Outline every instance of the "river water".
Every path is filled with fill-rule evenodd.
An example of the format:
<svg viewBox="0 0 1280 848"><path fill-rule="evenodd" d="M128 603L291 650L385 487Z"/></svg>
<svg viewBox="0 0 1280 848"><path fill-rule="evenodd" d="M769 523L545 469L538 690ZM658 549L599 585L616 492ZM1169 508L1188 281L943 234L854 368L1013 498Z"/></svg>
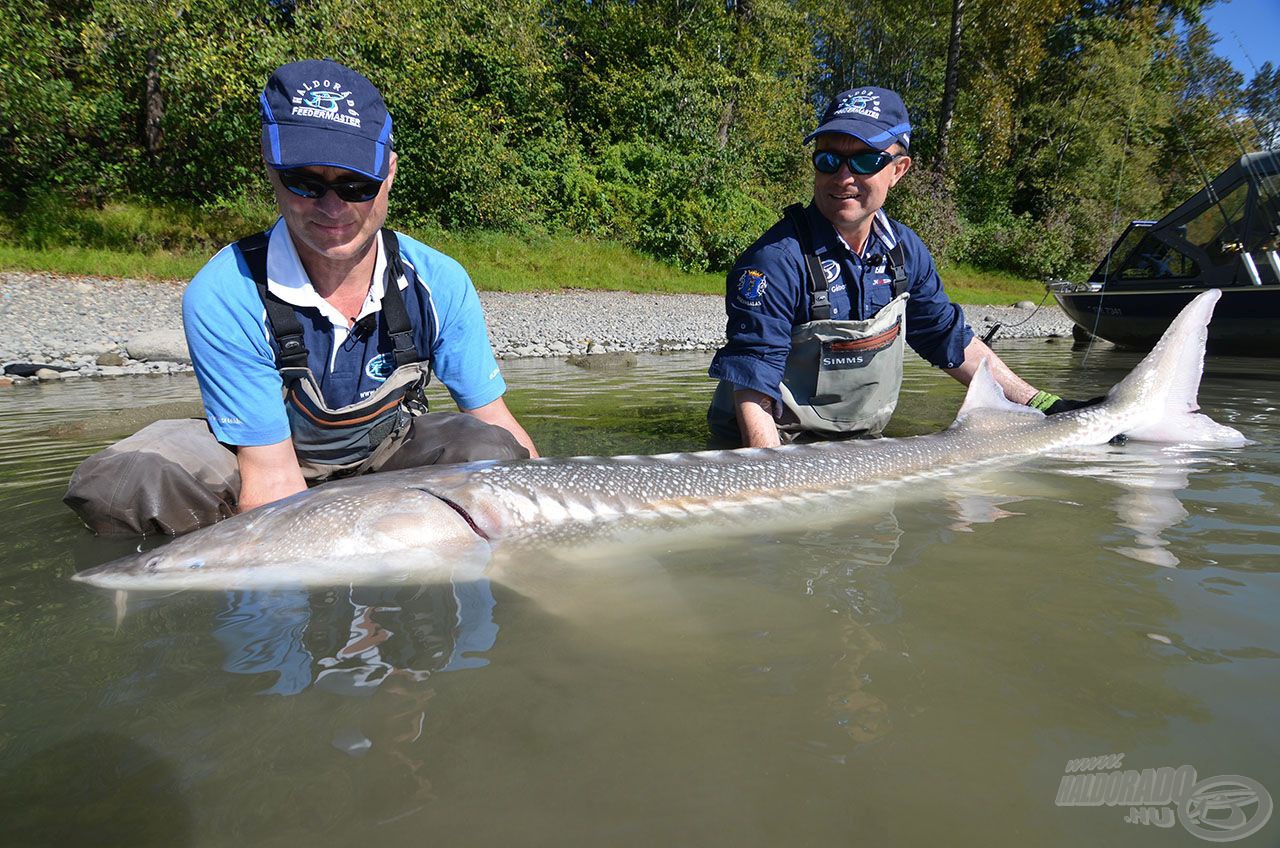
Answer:
<svg viewBox="0 0 1280 848"><path fill-rule="evenodd" d="M75 464L131 426L140 408L198 399L191 377L137 378L19 387L0 392L0 504L7 528L0 554L0 845L212 846L913 845L1203 845L1168 804L1148 812L1172 827L1126 822L1131 805L1059 805L1069 760L1122 753L1121 770L1194 768L1198 779L1243 775L1280 799L1280 372L1272 360L1212 359L1200 394L1204 410L1258 442L1236 450L1179 452L1132 444L876 490L861 503L817 506L792 529L745 532L713 545L648 549L571 562L525 563L526 582L481 581L451 586L130 596L122 622L110 594L68 581L74 571L128 552L133 543L93 539L59 500ZM642 356L634 369L589 372L551 359L505 363L511 403L545 454L652 452L703 447L705 355ZM1111 350L1082 354L1036 340L999 349L1020 374L1072 397L1092 395L1116 382L1139 357ZM962 396L961 387L915 360L891 434L927 433L948 423ZM1280 816L1241 844L1280 845ZM1262 813L1256 800L1237 807L1246 820Z"/></svg>

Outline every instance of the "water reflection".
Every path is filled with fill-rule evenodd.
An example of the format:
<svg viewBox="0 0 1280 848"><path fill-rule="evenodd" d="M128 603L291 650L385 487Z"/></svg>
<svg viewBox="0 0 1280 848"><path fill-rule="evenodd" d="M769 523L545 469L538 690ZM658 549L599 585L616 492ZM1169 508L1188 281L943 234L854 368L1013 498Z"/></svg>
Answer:
<svg viewBox="0 0 1280 848"><path fill-rule="evenodd" d="M1028 462L799 505L785 523L680 543L652 534L645 548L583 550L577 557L534 556L450 587L136 596L118 631L109 597L66 580L76 560L102 562L133 546L90 538L58 501L68 473L103 437L87 428L50 428L58 419L113 418L121 408L194 399L194 383L175 379L37 387L0 398L0 502L9 518L0 569L0 844L346 845L372 839L382 845L575 843L757 846L845 843L983 845L1170 844L1171 831L1124 824L1121 810L1054 807L1066 760L1122 750L1135 769L1192 763L1204 774L1247 774L1277 794L1274 692L1280 641L1274 611L1280 595L1280 466L1277 381L1255 369L1237 380L1231 364L1212 359L1200 403L1261 443L1239 452L1168 454L1138 446ZM549 361L504 363L515 410L552 454L697 449L703 438L706 357L641 357L632 371L600 376ZM1036 345L1000 353L1031 380L1088 397L1134 363L1097 352L1084 372L1073 354ZM960 388L923 365L909 362L899 435L935 430L951 421Z"/></svg>
<svg viewBox="0 0 1280 848"><path fill-rule="evenodd" d="M223 670L237 675L265 676L270 684L256 691L263 695L297 695L310 688L338 697L376 700L379 708L369 712L373 720L356 722L336 729L331 745L352 756L365 756L373 747L388 746L416 773L421 764L406 753L422 737L426 720L425 705L432 696L431 681L435 674L483 667L499 633L493 617L494 601L489 582L481 580L440 585L368 588L355 586L318 591L290 590L228 592L211 633L224 652Z"/></svg>
<svg viewBox="0 0 1280 848"><path fill-rule="evenodd" d="M1205 453L1173 447L1132 444L1121 450L1101 448L1060 453L1055 457L1063 463L1055 469L1063 475L1090 478L1116 486L1121 490L1112 503L1118 525L1132 531L1131 544L1108 544L1108 549L1137 561L1152 565L1171 568L1179 565L1181 560L1170 547L1166 532L1190 517L1178 494L1188 489L1190 476L1223 461Z"/></svg>

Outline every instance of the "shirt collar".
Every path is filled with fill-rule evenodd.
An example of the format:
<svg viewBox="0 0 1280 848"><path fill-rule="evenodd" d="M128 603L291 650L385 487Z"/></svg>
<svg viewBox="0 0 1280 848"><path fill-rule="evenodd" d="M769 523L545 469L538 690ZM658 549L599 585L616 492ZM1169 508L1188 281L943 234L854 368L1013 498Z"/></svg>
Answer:
<svg viewBox="0 0 1280 848"><path fill-rule="evenodd" d="M885 251L894 249L898 241L889 220L882 208L874 213L872 228L862 253L863 257L880 251L871 250L873 240L878 241ZM816 235L825 232L830 233L841 246L852 256L860 256L852 248L829 220L817 209L816 204L811 202L806 209L810 219L811 231ZM815 250L820 246L815 244Z"/></svg>
<svg viewBox="0 0 1280 848"><path fill-rule="evenodd" d="M322 298L314 288L299 257L282 218L274 224L269 237L267 260L267 289L282 301L296 307L309 307L317 309L334 325L345 329L348 323L347 317ZM381 235L375 238L376 257L369 292L356 320L379 310L384 292L384 281L387 262ZM402 289L405 283L402 279L399 283Z"/></svg>

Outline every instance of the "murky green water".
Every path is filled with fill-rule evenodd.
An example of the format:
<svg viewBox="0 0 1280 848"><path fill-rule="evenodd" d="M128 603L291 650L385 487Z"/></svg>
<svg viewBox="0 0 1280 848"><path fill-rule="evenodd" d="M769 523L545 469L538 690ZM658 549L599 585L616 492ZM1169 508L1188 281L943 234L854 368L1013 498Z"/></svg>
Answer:
<svg viewBox="0 0 1280 848"><path fill-rule="evenodd" d="M879 491L858 506L823 509L789 533L746 533L710 548L662 550L546 567L540 580L418 589L197 593L134 599L118 631L111 596L67 581L73 570L123 554L130 544L92 539L59 500L73 466L130 421L121 410L197 398L192 379L148 378L7 389L0 393L0 504L6 528L0 563L0 845L725 845L1200 845L1187 829L1126 824L1127 806L1063 807L1054 804L1069 759L1123 753L1124 769L1194 766L1201 779L1231 773L1256 779L1280 801L1280 371L1274 361L1212 360L1200 399L1206 410L1259 442L1242 450L1175 454L1133 445ZM548 360L505 364L514 406L546 454L644 452L701 447L705 356L644 357L626 373L593 373ZM1066 347L1024 342L1000 350L1031 381L1083 396L1114 383L1138 357L1095 351L1084 374ZM923 433L949 422L962 392L943 375L913 363L895 432ZM1280 845L1280 815L1243 845Z"/></svg>

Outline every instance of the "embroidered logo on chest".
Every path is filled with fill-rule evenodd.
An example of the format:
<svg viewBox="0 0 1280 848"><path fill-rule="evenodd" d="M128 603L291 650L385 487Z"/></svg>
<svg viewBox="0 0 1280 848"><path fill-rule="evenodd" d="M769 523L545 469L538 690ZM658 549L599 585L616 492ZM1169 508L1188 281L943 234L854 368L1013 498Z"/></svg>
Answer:
<svg viewBox="0 0 1280 848"><path fill-rule="evenodd" d="M394 355L383 353L369 360L364 369L366 376L376 381L381 382L385 381L395 370Z"/></svg>

